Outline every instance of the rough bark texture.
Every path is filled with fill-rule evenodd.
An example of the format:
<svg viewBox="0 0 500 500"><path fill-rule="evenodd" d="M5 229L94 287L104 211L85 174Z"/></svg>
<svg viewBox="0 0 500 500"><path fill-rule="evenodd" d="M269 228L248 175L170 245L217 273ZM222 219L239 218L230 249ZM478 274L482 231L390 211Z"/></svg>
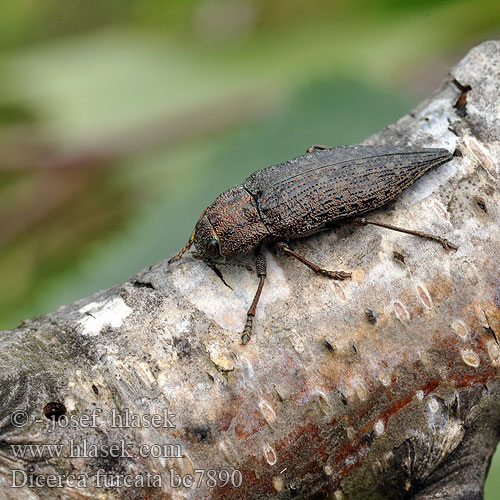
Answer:
<svg viewBox="0 0 500 500"><path fill-rule="evenodd" d="M228 289L207 265L189 256L169 267L165 260L113 288L24 323L17 330L1 333L0 492L1 499L106 498L141 499L430 498L482 498L485 476L500 433L500 280L498 263L500 259L500 43L491 41L474 48L454 69L438 91L413 112L369 139L366 143L458 148L462 154L421 179L395 202L371 215L373 219L439 234L460 245L457 252L447 252L436 243L374 227L344 227L294 243L294 249L327 268L353 271L353 281L335 282L314 275L294 260L268 253L268 275L250 344L240 346L240 334L258 279L243 268L223 268ZM222 486L220 475L212 487L210 471L241 471L241 487ZM64 444L60 458L48 448L25 449L25 458L15 457L23 445ZM171 488L182 477L200 479L198 470L205 470L200 486ZM147 474L161 474L162 488L153 475L147 486L121 487L119 481L147 481ZM141 415L144 419L168 409L170 415L154 425L134 420ZM127 408L132 420L112 428L112 411L124 415ZM165 445L162 458L140 446ZM87 474L86 489L77 484L78 474ZM18 470L16 482L25 486L12 489L13 470ZM53 418L59 419L53 431L50 426ZM30 487L51 480L46 487Z"/></svg>

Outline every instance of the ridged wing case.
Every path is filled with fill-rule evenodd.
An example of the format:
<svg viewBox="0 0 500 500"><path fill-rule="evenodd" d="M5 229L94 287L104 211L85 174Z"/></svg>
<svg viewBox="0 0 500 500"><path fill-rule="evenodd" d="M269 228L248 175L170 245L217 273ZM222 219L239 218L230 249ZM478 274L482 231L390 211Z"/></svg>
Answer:
<svg viewBox="0 0 500 500"><path fill-rule="evenodd" d="M261 219L274 237L281 238L293 238L313 233L322 229L330 222L358 215L381 206L393 199L427 171L449 160L452 155L446 149L420 149L408 147L380 146L341 146L330 149L307 154L281 164L271 166L253 173L242 185L256 200Z"/></svg>

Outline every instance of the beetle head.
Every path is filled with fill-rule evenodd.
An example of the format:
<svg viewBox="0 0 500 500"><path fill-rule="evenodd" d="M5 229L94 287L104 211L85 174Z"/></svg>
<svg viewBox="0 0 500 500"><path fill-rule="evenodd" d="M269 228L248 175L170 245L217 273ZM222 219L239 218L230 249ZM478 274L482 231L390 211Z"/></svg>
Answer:
<svg viewBox="0 0 500 500"><path fill-rule="evenodd" d="M223 263L225 259L251 252L262 243L263 239L269 236L269 232L260 217L254 198L247 192L243 186L239 185L229 189L221 194L202 214L196 225L186 246L168 262L173 262L181 258L184 253L194 244L196 248L198 257L209 263L216 264Z"/></svg>
<svg viewBox="0 0 500 500"><path fill-rule="evenodd" d="M204 260L216 263L224 262L225 257L221 255L221 247L219 238L207 216L203 215L198 221L195 228L193 241L199 256Z"/></svg>

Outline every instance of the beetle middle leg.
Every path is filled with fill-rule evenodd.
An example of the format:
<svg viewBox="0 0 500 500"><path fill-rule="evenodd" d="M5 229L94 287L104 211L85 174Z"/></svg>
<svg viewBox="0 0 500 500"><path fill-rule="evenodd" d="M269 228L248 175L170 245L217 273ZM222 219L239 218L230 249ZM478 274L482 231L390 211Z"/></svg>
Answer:
<svg viewBox="0 0 500 500"><path fill-rule="evenodd" d="M341 271L330 271L319 267L291 249L285 242L279 242L275 245L277 249L295 258L305 265L311 269L317 274L328 277L332 279L341 280L350 279L353 273Z"/></svg>
<svg viewBox="0 0 500 500"><path fill-rule="evenodd" d="M441 244L445 250L457 250L458 246L450 242L446 239L442 237L419 231L406 229L389 224L374 221L370 221L362 217L360 218L354 218L349 220L352 224L363 225L367 225L369 224L400 232L401 232L437 242Z"/></svg>
<svg viewBox="0 0 500 500"><path fill-rule="evenodd" d="M246 344L250 340L254 316L255 316L257 305L259 301L264 284L265 279L267 274L267 267L266 258L264 254L263 255L260 249L257 251L256 264L256 271L259 278L259 284L253 300L251 305L247 313L247 319L245 327L242 334L242 345Z"/></svg>

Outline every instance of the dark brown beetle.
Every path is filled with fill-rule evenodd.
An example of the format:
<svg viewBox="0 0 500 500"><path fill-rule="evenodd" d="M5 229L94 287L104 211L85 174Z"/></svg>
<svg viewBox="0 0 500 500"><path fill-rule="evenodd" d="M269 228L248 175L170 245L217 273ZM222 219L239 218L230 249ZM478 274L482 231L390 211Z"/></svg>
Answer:
<svg viewBox="0 0 500 500"><path fill-rule="evenodd" d="M253 301L247 313L247 321L242 336L242 343L246 344L250 338L253 320L266 275L266 260L260 249L263 244L276 243L278 249L302 262L316 273L333 279L342 280L352 277L350 272L324 270L295 252L283 241L307 236L329 228L332 224L344 219L349 222L364 225L371 224L437 241L446 249L456 249L456 246L440 237L356 217L381 206L393 199L431 169L452 159L453 154L445 149L434 149L388 146L340 146L332 148L325 146L312 146L307 153L292 160L256 171L242 184L231 188L220 195L202 214L187 244L169 263L180 259L187 249L194 243L200 257L213 267L225 259L256 251L256 270L260 281Z"/></svg>

